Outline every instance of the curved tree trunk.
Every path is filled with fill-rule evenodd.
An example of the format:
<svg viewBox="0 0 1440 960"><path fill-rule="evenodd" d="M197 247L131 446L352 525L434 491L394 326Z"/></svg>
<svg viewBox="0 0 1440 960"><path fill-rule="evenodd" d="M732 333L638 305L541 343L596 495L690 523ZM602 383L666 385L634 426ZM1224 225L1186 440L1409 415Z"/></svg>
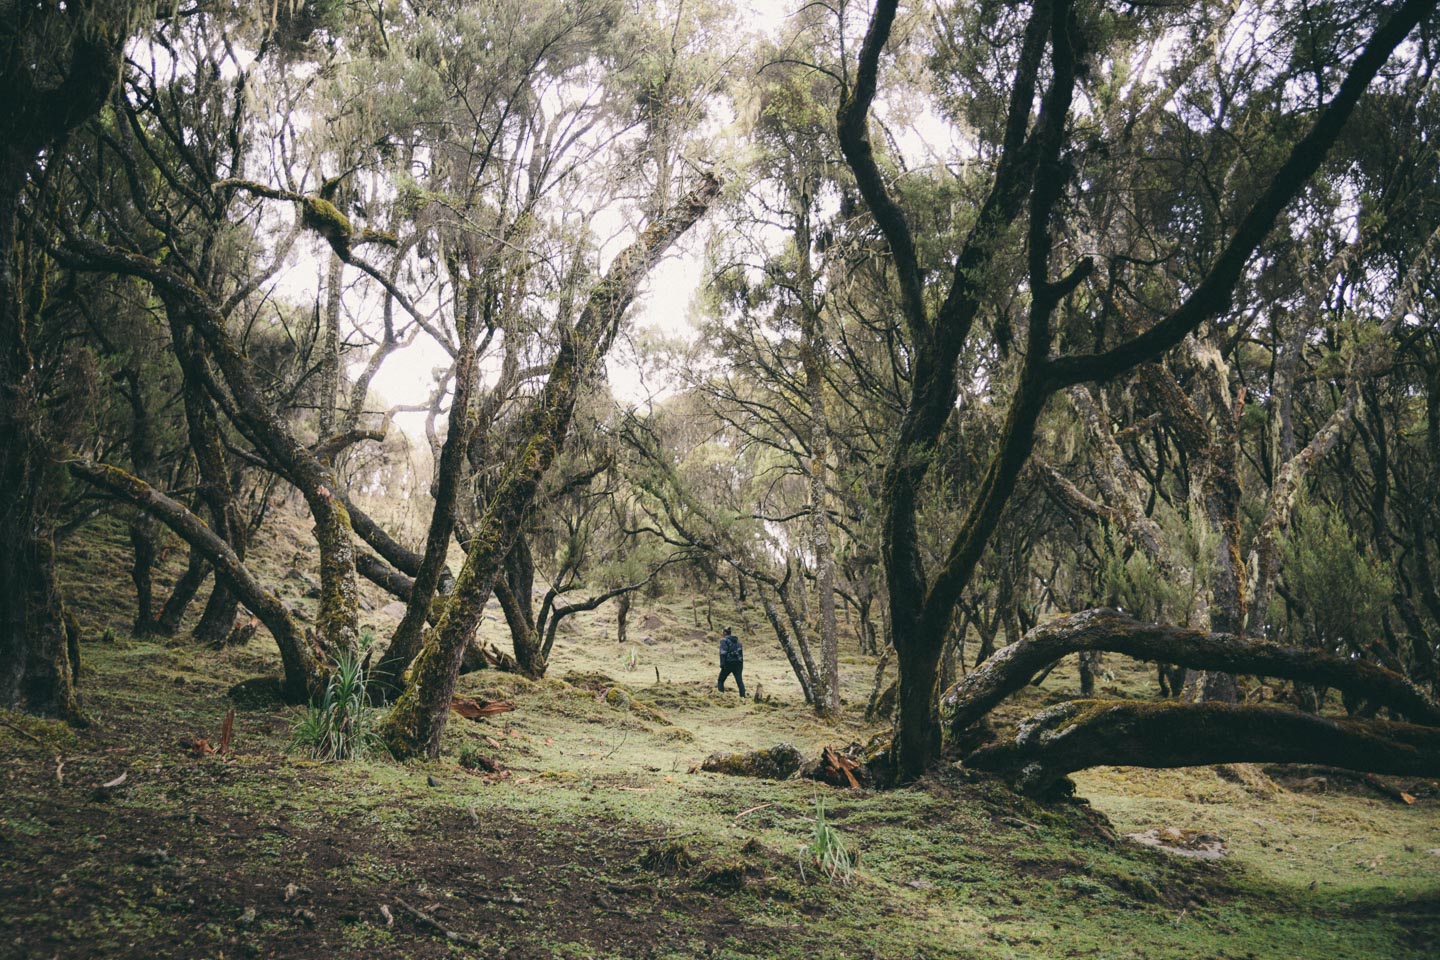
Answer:
<svg viewBox="0 0 1440 960"><path fill-rule="evenodd" d="M139 479L111 466L78 459L67 462L71 473L152 514L205 556L216 572L217 579L225 581L270 631L280 651L284 672L283 690L288 700L299 703L323 692L328 673L323 654L299 628L278 596L264 588L239 559L229 545L184 506Z"/></svg>
<svg viewBox="0 0 1440 960"><path fill-rule="evenodd" d="M1051 707L1022 724L1015 740L981 748L965 758L965 766L1009 774L1023 792L1037 797L1049 793L1066 774L1096 766L1111 765L1163 768L1230 763L1280 762L1320 764L1373 773L1429 777L1440 775L1440 729L1403 723L1327 719L1277 708L1238 706L1215 702L1150 704L1131 701L1079 700Z"/></svg>
<svg viewBox="0 0 1440 960"><path fill-rule="evenodd" d="M1119 653L1143 660L1180 664L1196 669L1262 675L1314 683L1347 691L1398 712L1415 721L1440 725L1440 706L1403 676L1368 662L1191 629L1162 625L1144 624L1114 610L1096 609L1053 620L1031 631L1022 641L1004 649L943 694L942 703L950 736L956 740L1006 698L1028 685L1032 678L1066 655L1094 649Z"/></svg>

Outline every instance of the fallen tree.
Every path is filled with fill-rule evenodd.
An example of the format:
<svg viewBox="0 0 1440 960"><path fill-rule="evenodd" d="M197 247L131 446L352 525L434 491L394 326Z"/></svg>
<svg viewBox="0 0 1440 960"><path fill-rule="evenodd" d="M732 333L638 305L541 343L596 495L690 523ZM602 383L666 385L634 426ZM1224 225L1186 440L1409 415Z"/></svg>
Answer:
<svg viewBox="0 0 1440 960"><path fill-rule="evenodd" d="M1253 641L1181 627L1142 623L1114 609L1095 609L1056 619L1029 631L1021 640L1003 649L941 695L941 707L949 736L954 741L1007 697L1028 685L1031 679L1068 654L1097 650L1124 654L1139 660L1172 663L1196 669L1273 677L1336 688L1395 711L1413 721L1440 726L1440 706L1402 675L1369 662L1344 658L1316 651Z"/></svg>
<svg viewBox="0 0 1440 960"><path fill-rule="evenodd" d="M1049 708L1022 724L1014 740L979 748L964 759L965 766L1007 774L1024 793L1039 797L1051 792L1067 774L1095 766L1114 765L1160 768L1246 762L1314 763L1384 774L1432 777L1440 773L1440 728L1393 722L1332 719L1274 707L1235 706L1217 702L1192 703L1076 700Z"/></svg>
<svg viewBox="0 0 1440 960"><path fill-rule="evenodd" d="M1179 627L1142 623L1114 609L1095 609L1056 619L1034 629L946 691L941 699L950 744L962 744L996 706L1068 654L1099 650L1199 669L1268 676L1334 687L1415 722L1336 720L1278 708L1201 703L1077 700L1048 709L1023 723L1013 740L974 749L963 757L965 766L1007 774L1026 794L1048 794L1066 774L1098 765L1169 767L1245 762L1317 763L1374 773L1429 776L1440 774L1440 706L1401 674L1369 662Z"/></svg>

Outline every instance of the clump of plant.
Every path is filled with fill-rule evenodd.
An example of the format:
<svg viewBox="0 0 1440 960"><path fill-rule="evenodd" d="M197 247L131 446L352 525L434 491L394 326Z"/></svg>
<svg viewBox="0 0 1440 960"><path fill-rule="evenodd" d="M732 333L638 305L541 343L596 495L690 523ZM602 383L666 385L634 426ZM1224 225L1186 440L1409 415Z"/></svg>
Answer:
<svg viewBox="0 0 1440 960"><path fill-rule="evenodd" d="M377 732L378 711L370 704L367 693L368 678L364 653L367 643L358 650L342 652L337 659L320 702L311 704L292 729L291 749L308 751L312 758L328 762L364 757L384 750Z"/></svg>
<svg viewBox="0 0 1440 960"><path fill-rule="evenodd" d="M802 849L800 860L801 877L805 879L807 864L834 883L848 885L853 877L854 859L844 843L839 833L826 819L823 798L817 798L811 839Z"/></svg>

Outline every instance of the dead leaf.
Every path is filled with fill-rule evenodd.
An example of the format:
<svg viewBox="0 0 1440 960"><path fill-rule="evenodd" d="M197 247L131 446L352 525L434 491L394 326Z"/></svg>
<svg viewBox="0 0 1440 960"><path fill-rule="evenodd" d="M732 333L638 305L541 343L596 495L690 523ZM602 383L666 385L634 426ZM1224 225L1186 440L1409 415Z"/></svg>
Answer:
<svg viewBox="0 0 1440 960"><path fill-rule="evenodd" d="M183 748L191 752L194 756L199 757L214 754L215 750L210 744L206 738L192 738L179 740L179 745Z"/></svg>

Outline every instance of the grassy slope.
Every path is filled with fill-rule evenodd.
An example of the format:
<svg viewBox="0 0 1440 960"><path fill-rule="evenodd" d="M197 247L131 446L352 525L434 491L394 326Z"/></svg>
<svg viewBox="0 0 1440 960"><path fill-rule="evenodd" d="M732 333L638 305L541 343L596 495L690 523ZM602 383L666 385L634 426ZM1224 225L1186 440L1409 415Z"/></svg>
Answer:
<svg viewBox="0 0 1440 960"><path fill-rule="evenodd" d="M868 734L855 719L829 729L808 717L786 665L753 616L734 615L747 641L747 681L775 698L758 705L713 692L713 633L703 601L639 601L626 648L613 642L613 613L602 611L560 637L550 679L537 684L490 672L464 678L461 692L516 700L519 710L478 724L454 719L440 763L318 766L284 751L293 711L265 706L238 713L233 759L194 759L177 741L200 735L216 741L232 683L276 668L271 643L221 653L130 641L122 531L105 525L66 552L72 592L93 637L111 626L118 642L89 642L83 687L96 727L79 733L9 714L0 734L0 957L445 957L1157 957L1434 957L1440 930L1440 801L1430 796L1409 808L1355 793L1317 795L1228 782L1213 771L1090 771L1078 785L1120 834L1161 826L1202 829L1225 838L1233 856L1221 863L1184 860L1122 840L1086 806L1035 807L987 781L949 773L918 788L875 795L688 772L708 752L793 742L809 753ZM829 820L860 859L851 884L833 885L800 868L820 797ZM305 541L282 524L263 540L276 581ZM867 692L873 664L858 656L842 665L852 715ZM456 762L472 750L502 763L505 776L476 777ZM412 919L401 902L430 912L463 943ZM1073 689L1073 675L1056 672L1036 700ZM128 784L102 803L93 788L125 771ZM1115 664L1119 685L1143 685L1143 672ZM633 697L631 706L609 704L600 694L619 685ZM491 618L482 631L504 647L501 623ZM380 633L391 623L373 598Z"/></svg>

